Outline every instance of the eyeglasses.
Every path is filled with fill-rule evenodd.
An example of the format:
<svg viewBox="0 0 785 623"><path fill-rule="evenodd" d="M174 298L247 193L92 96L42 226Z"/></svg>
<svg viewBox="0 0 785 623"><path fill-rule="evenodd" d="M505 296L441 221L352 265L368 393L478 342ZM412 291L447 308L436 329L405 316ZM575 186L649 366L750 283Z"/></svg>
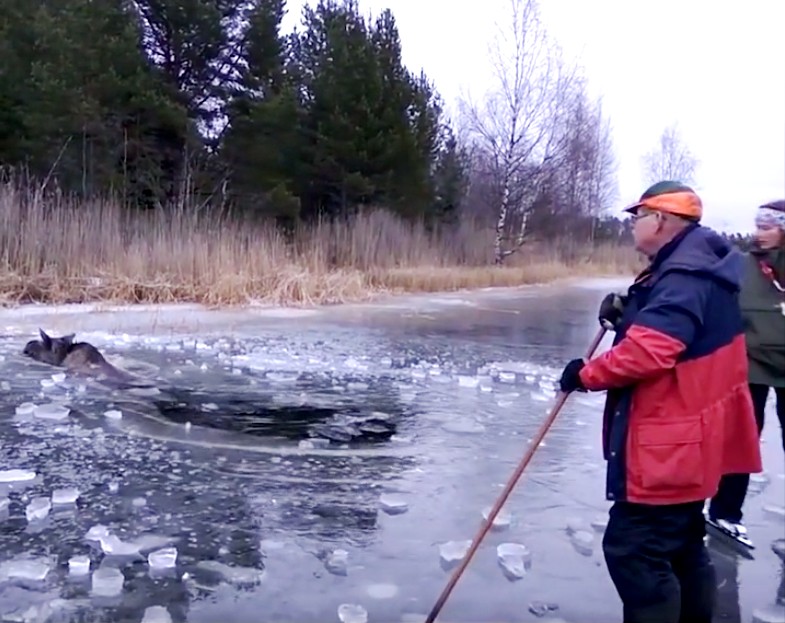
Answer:
<svg viewBox="0 0 785 623"><path fill-rule="evenodd" d="M633 215L633 222L637 222L642 219L648 217L648 216L657 215L657 212L649 211L643 212L642 214L639 210L637 213Z"/></svg>

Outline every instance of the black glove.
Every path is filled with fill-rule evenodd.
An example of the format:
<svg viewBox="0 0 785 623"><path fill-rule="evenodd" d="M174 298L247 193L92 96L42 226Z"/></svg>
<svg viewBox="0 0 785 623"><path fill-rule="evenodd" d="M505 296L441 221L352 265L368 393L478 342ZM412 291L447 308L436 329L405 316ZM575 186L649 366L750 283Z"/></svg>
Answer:
<svg viewBox="0 0 785 623"><path fill-rule="evenodd" d="M574 391L587 391L581 380L579 374L585 365L584 359L573 359L564 368L560 381L560 388L562 392L567 393Z"/></svg>
<svg viewBox="0 0 785 623"><path fill-rule="evenodd" d="M628 298L626 295L618 293L609 293L602 301L599 308L598 318L601 326L607 330L616 330L621 320Z"/></svg>

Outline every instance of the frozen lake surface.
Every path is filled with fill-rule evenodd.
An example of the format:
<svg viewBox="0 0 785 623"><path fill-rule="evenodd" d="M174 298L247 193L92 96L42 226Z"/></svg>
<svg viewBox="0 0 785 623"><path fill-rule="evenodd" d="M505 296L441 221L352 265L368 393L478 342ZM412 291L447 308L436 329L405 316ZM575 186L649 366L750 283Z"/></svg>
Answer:
<svg viewBox="0 0 785 623"><path fill-rule="evenodd" d="M124 621L143 622L416 622L424 619L553 402L557 375L568 359L582 355L596 330L595 310L605 291L624 282L594 281L589 283L401 298L325 309L205 311L193 306L124 309L44 308L0 311L0 620L29 622ZM621 607L605 568L600 543L607 512L600 435L603 394L572 396L442 611L439 622L560 621L575 623L621 621ZM785 538L785 465L772 401L769 405L763 445L765 474L754 477L745 512L757 548L750 559L711 541L721 587L717 621L775 621L785 611L785 570L771 543ZM55 335L72 332L98 346L112 362L148 380L153 388L118 390L23 358L19 352L40 327Z"/></svg>

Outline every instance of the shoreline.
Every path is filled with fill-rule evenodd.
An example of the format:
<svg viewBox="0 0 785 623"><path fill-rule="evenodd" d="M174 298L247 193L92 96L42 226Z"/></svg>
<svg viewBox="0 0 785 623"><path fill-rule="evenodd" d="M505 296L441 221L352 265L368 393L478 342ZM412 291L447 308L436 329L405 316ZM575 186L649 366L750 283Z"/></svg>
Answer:
<svg viewBox="0 0 785 623"><path fill-rule="evenodd" d="M83 308L104 309L153 306L186 305L207 309L231 309L277 307L310 309L376 301L380 298L494 290L509 290L574 280L612 278L622 274L617 267L608 271L591 267L569 267L531 264L527 266L479 267L428 267L373 271L337 271L307 275L308 283L292 283L257 294L247 290L239 296L226 297L211 296L213 290L208 286L197 297L191 292L177 292L178 285L169 286L173 290L167 296L137 295L132 286L119 293L115 289L98 278L67 286L71 295L60 293L58 283L47 287L31 286L5 288L0 274L0 311L42 308ZM102 296L99 288L105 288L109 296Z"/></svg>
<svg viewBox="0 0 785 623"><path fill-rule="evenodd" d="M623 274L612 274L608 273L589 277L583 276L562 277L513 285L485 286L427 290L406 290L388 291L384 290L368 291L366 296L338 301L274 303L259 299L241 303L210 304L186 301L159 303L136 302L88 301L73 303L51 303L35 301L12 304L0 304L0 318L11 316L21 317L34 316L50 313L91 313L173 311L227 312L242 311L278 310L291 312L334 309L350 306L376 305L385 301L394 301L410 298L444 297L464 294L509 294L530 289L564 285L570 286L583 281L619 281L630 278Z"/></svg>
<svg viewBox="0 0 785 623"><path fill-rule="evenodd" d="M207 213L183 209L138 213L111 201L86 202L54 195L46 201L26 201L23 189L0 185L0 217L6 249L0 273L0 305L4 309L64 308L94 310L125 309L129 306L189 305L189 309L249 309L272 308L323 309L330 306L378 301L408 295L474 291L489 288L515 288L576 278L588 279L620 273L631 274L641 266L641 255L619 236L589 237L568 227L540 239L535 234L500 265L495 263L495 228L473 217L440 229L381 208L361 212L351 218L301 223L287 234L272 222L229 217L219 223Z"/></svg>
<svg viewBox="0 0 785 623"><path fill-rule="evenodd" d="M33 303L0 308L0 331L7 336L36 335L39 327L49 332L64 334L72 332L93 338L121 334L186 334L193 335L220 331L224 333L284 323L315 319L332 320L348 315L387 313L411 316L423 316L449 308L464 307L468 310L494 310L484 305L563 287L567 288L584 287L591 289L624 287L633 279L623 273L591 277L563 277L542 282L510 286L495 286L427 292L377 293L363 300L289 306L261 302L216 306L188 302L151 304L147 303L99 303L51 304Z"/></svg>

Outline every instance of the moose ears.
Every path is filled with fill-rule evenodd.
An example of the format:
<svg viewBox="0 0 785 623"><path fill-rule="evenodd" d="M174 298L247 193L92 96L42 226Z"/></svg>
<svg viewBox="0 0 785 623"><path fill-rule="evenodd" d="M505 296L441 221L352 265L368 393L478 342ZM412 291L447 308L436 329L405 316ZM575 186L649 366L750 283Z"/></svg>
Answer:
<svg viewBox="0 0 785 623"><path fill-rule="evenodd" d="M39 327L39 332L41 336L44 347L51 350L52 347L53 339L41 329ZM75 337L75 333L72 333L56 339L69 345L72 344Z"/></svg>

